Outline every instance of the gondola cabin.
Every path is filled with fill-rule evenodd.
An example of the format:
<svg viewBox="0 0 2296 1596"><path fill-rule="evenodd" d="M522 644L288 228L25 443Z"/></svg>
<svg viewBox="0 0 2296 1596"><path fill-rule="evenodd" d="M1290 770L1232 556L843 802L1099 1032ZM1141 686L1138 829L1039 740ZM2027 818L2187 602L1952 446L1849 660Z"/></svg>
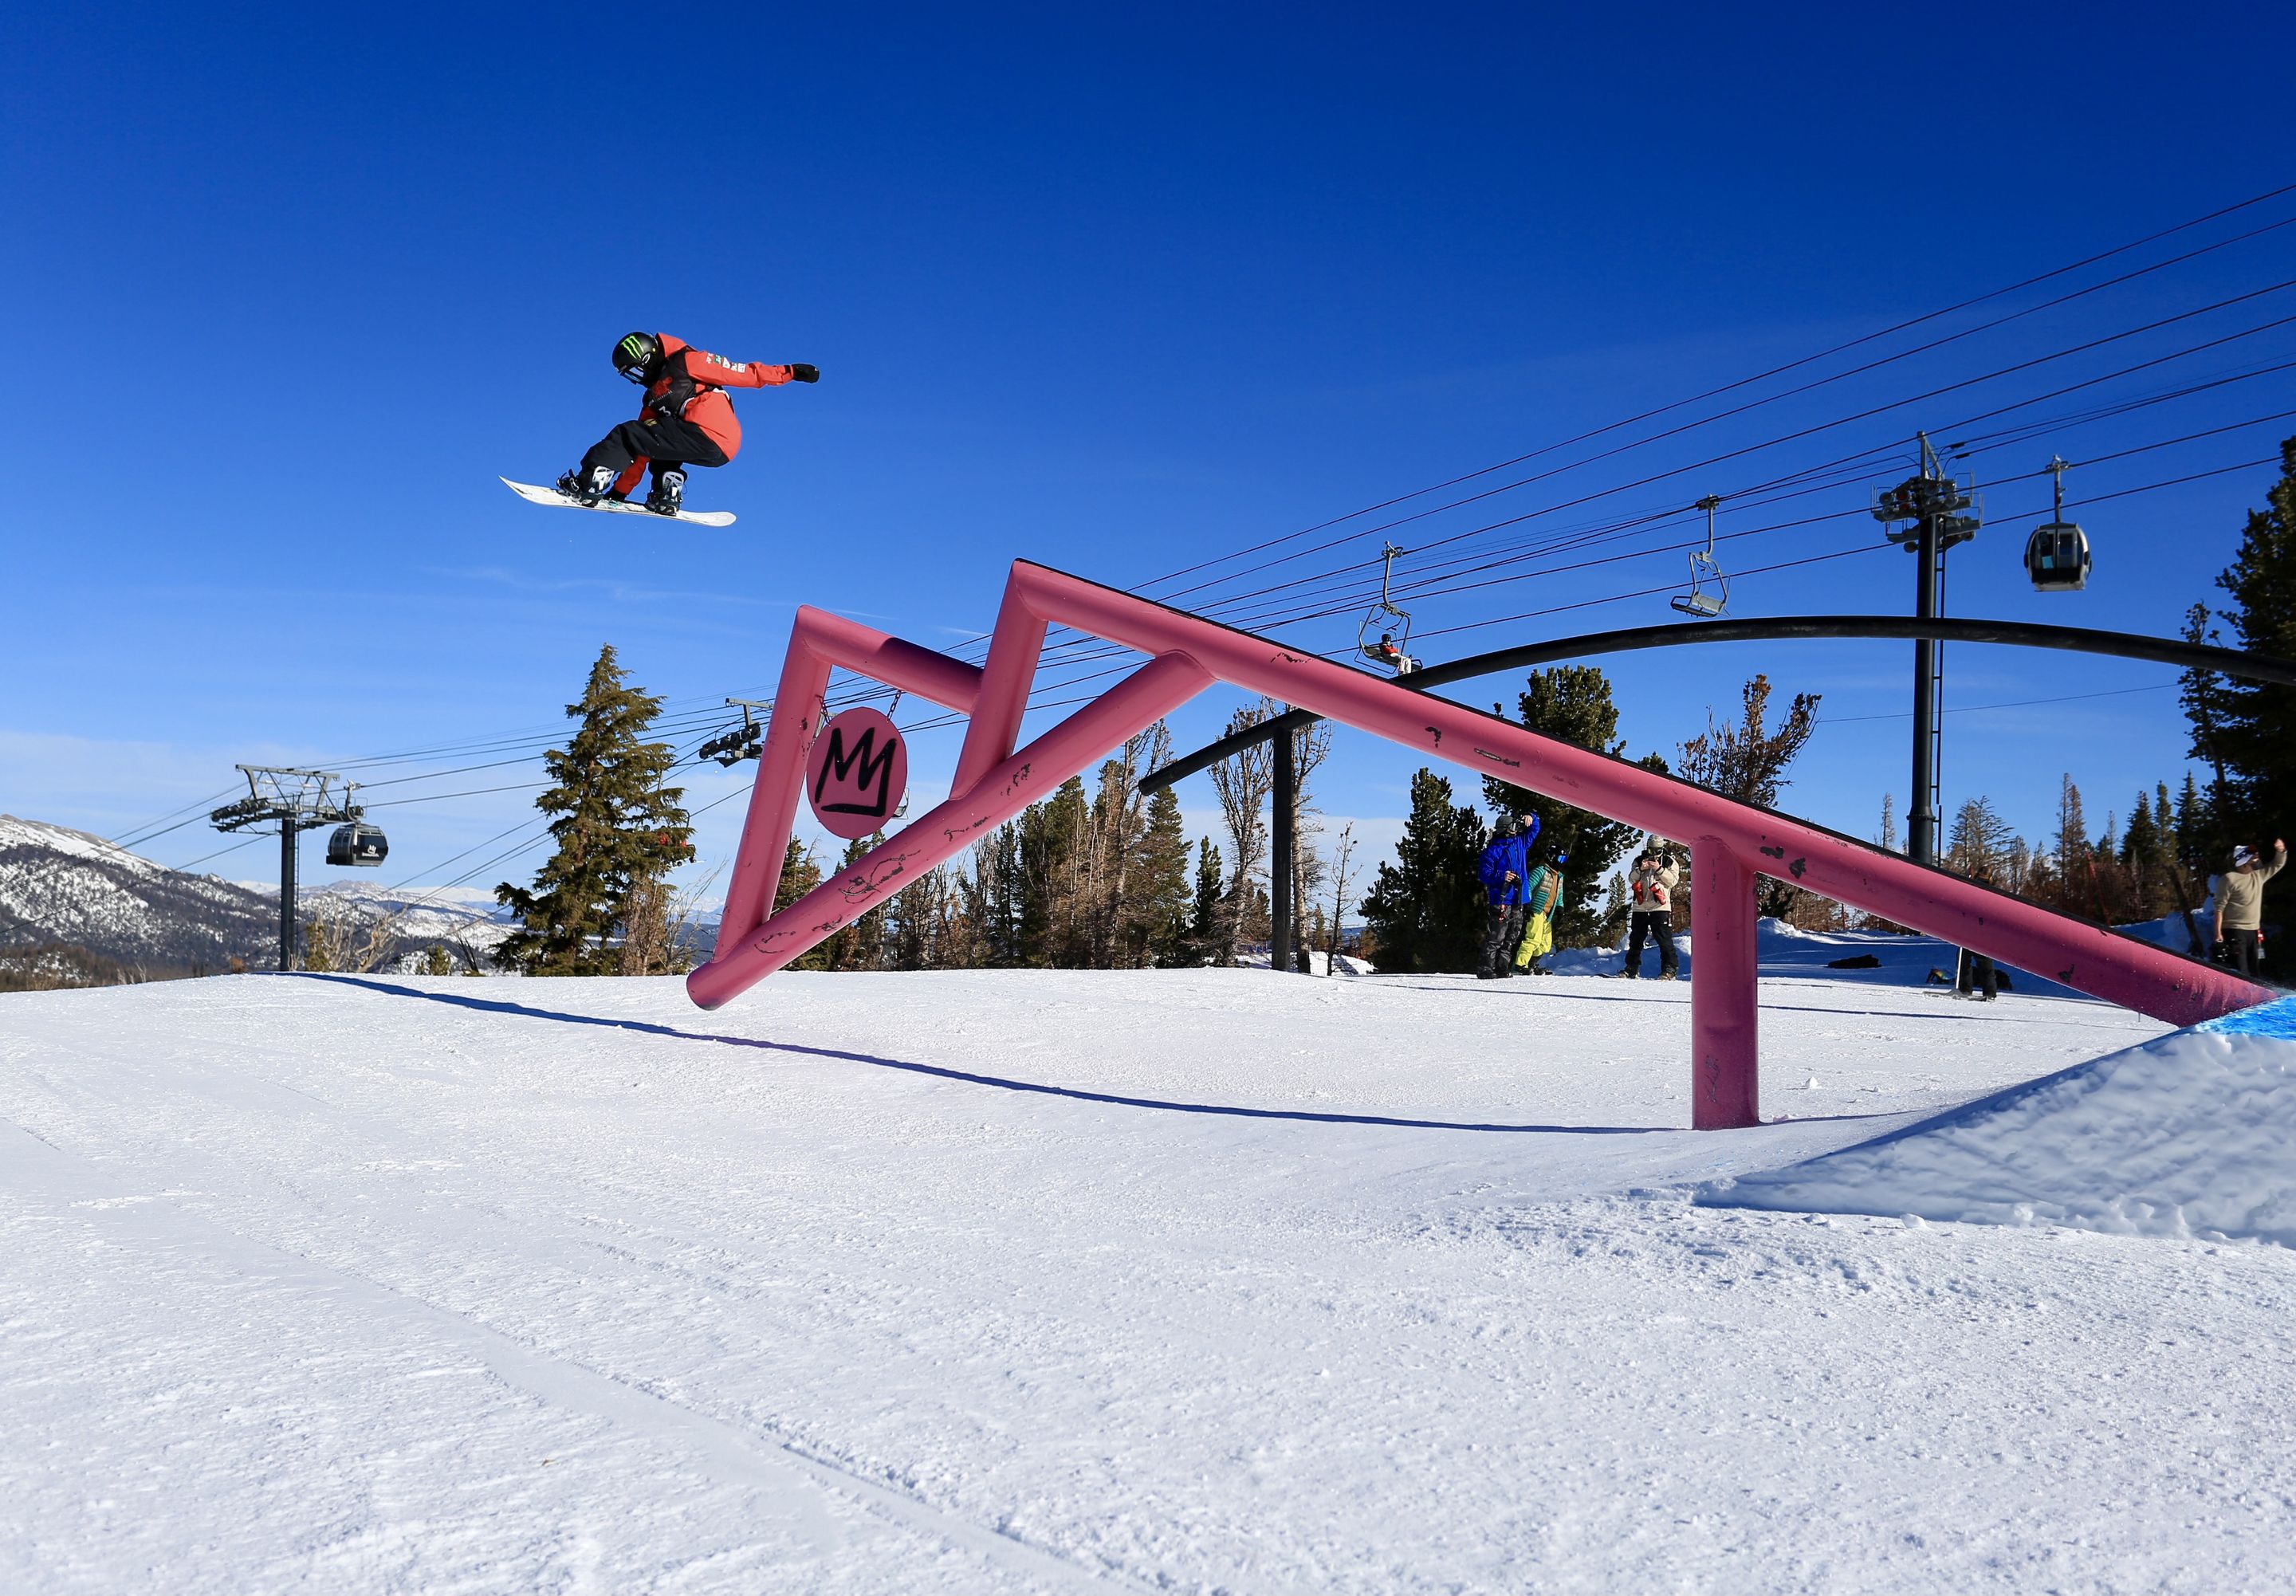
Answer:
<svg viewBox="0 0 2296 1596"><path fill-rule="evenodd" d="M326 854L326 863L332 866L380 866L387 857L389 844L381 828L360 821L340 825L331 835Z"/></svg>
<svg viewBox="0 0 2296 1596"><path fill-rule="evenodd" d="M2085 589L2091 566L2091 552L2087 536L2079 525L2059 520L2038 526L2029 539L2026 560L2030 579L2038 592L2067 592Z"/></svg>

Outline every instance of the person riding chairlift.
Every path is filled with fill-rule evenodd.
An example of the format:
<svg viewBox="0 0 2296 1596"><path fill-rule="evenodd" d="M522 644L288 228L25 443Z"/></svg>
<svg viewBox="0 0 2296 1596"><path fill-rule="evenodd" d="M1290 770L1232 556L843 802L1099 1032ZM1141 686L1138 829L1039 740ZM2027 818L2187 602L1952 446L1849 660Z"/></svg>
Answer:
<svg viewBox="0 0 2296 1596"><path fill-rule="evenodd" d="M1365 650L1368 655L1395 670L1398 675L1411 674L1418 669L1420 661L1406 653L1394 642L1391 634L1382 632L1377 644Z"/></svg>

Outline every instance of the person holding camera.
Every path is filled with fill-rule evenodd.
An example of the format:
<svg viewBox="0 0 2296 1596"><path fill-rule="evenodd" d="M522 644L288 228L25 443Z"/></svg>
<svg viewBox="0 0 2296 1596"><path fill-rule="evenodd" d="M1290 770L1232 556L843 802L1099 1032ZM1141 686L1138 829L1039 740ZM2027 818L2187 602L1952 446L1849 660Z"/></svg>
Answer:
<svg viewBox="0 0 2296 1596"><path fill-rule="evenodd" d="M2215 937L2219 957L2246 977L2255 977L2262 946L2261 901L2264 884L2279 872L2286 862L2285 840L2276 839L2271 860L2267 864L2253 849L2243 844L2234 848L2231 871L2218 878L2215 897Z"/></svg>
<svg viewBox="0 0 2296 1596"><path fill-rule="evenodd" d="M1679 880L1679 869L1670 852L1653 847L1637 856L1628 880L1630 930L1622 978L1639 978L1644 942L1655 940L1660 958L1659 980L1675 980L1678 969L1678 954L1673 937L1670 894Z"/></svg>

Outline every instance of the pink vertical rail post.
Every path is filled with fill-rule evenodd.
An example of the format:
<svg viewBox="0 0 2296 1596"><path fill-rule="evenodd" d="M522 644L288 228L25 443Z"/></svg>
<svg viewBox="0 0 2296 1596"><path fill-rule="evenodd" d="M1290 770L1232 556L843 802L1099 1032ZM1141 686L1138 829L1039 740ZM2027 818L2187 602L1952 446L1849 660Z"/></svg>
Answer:
<svg viewBox="0 0 2296 1596"><path fill-rule="evenodd" d="M1692 1031L1693 1041L1693 1126L1696 1129L1739 1128L1759 1124L1758 970L1755 877L1720 839L1705 835L1692 842Z"/></svg>
<svg viewBox="0 0 2296 1596"><path fill-rule="evenodd" d="M808 608L799 613L714 957L687 978L695 1002L714 1008L771 973L1215 680L1275 697L1422 753L1669 838L1693 839L1693 1119L1702 1129L1753 1124L1759 1108L1753 877L1763 872L2173 1024L2190 1024L2270 998L2265 987L1834 833L1529 731L1501 718L1028 561L1014 562L985 668L980 670ZM866 674L972 716L950 798L798 903L768 916L832 665ZM1056 623L1142 651L1152 662L1018 753L1013 750L1048 625Z"/></svg>

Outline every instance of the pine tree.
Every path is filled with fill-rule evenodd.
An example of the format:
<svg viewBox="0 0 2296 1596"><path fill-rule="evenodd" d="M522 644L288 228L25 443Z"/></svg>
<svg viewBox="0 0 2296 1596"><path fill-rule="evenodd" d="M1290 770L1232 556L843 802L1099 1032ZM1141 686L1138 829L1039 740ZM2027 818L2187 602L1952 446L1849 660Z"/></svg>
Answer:
<svg viewBox="0 0 2296 1596"><path fill-rule="evenodd" d="M977 844L973 851L973 873L964 888L966 916L972 927L976 958L982 968L1010 968L1021 965L1021 930L1025 895L1021 862L1021 827L1017 822L1007 822Z"/></svg>
<svg viewBox="0 0 2296 1596"><path fill-rule="evenodd" d="M533 975L616 974L620 962L611 943L640 883L657 882L692 856L691 832L679 790L662 784L676 758L670 745L644 738L661 707L660 699L629 686L610 644L594 664L581 699L566 709L580 724L564 749L552 749L543 757L553 785L535 800L537 808L556 816L548 829L559 846L528 889L503 882L496 889L497 901L512 910L521 922L496 950L497 963Z"/></svg>
<svg viewBox="0 0 2296 1596"><path fill-rule="evenodd" d="M1169 785L1152 793L1147 804L1145 829L1128 886L1126 942L1134 949L1133 962L1165 967L1189 962L1190 909L1189 856L1177 797Z"/></svg>
<svg viewBox="0 0 2296 1596"><path fill-rule="evenodd" d="M2198 866L2215 857L2215 851L2208 844L2219 834L2212 805L2200 790L2192 773L2187 770L2175 807L2175 827L2179 861L2188 866Z"/></svg>
<svg viewBox="0 0 2296 1596"><path fill-rule="evenodd" d="M2093 867L2093 845L2087 834L2081 794L2068 773L2062 776L2060 801L2053 847L2053 863L2056 878L2054 905L2068 913L2105 919L2107 913Z"/></svg>
<svg viewBox="0 0 2296 1596"><path fill-rule="evenodd" d="M1604 903L1599 923L1597 945L1605 948L1617 948L1628 931L1631 909L1630 898L1625 874L1614 872L1609 879Z"/></svg>
<svg viewBox="0 0 2296 1596"><path fill-rule="evenodd" d="M1089 816L1086 863L1085 939L1094 968L1133 968L1148 962L1145 926L1133 902L1147 883L1136 873L1141 869L1149 831L1148 800L1136 785L1140 773L1169 761L1169 730L1161 721L1126 741L1117 756L1103 763ZM1185 847L1182 843L1180 880L1185 896Z"/></svg>
<svg viewBox="0 0 2296 1596"><path fill-rule="evenodd" d="M1033 968L1078 968L1089 963L1083 921L1083 879L1089 810L1080 778L1072 775L1062 783L1051 798L1029 806L1020 818L1021 916L1020 925L1021 962Z"/></svg>
<svg viewBox="0 0 2296 1596"><path fill-rule="evenodd" d="M1539 856L1548 860L1562 853L1570 861L1564 870L1565 893L1553 921L1558 946L1584 946L1596 939L1600 922L1594 905L1604 876L1641 835L1636 828L1545 797L1531 797L1505 782L1484 779L1486 804L1503 813L1529 807L1540 816ZM1625 742L1617 737L1619 716L1607 676L1598 667L1566 666L1533 671L1517 701L1520 722L1529 730L1613 757L1623 756ZM1653 753L1639 763L1663 773L1665 762Z"/></svg>
<svg viewBox="0 0 2296 1596"><path fill-rule="evenodd" d="M2247 833L2267 838L2282 824L2279 817L2296 811L2296 687L2225 679L2201 694L2197 711L2188 680L2186 706L2195 731L2194 754L2218 763L2224 773L2214 797L2220 831L2205 839L2211 857ZM2296 437L2282 445L2283 475L2267 493L2267 508L2250 513L2234 562L2220 574L2218 584L2234 602L2224 614L2242 649L2284 659L2296 654Z"/></svg>
<svg viewBox="0 0 2296 1596"><path fill-rule="evenodd" d="M1889 852L1899 852L1900 845L1894 807L1894 795L1886 791L1882 798L1881 824L1874 839L1878 847Z"/></svg>
<svg viewBox="0 0 2296 1596"><path fill-rule="evenodd" d="M1209 838L1199 839L1188 941L1188 962L1200 965L1214 962L1225 919L1224 864L1218 849Z"/></svg>
<svg viewBox="0 0 2296 1596"><path fill-rule="evenodd" d="M2173 863L2173 842L2160 821L2166 807L2166 783L2161 785L2159 806L2140 790L2121 844L2120 861L2127 874L2130 892L2129 916L2136 921L2150 921L2166 913L2174 906L2175 896L2169 877Z"/></svg>
<svg viewBox="0 0 2296 1596"><path fill-rule="evenodd" d="M809 847L791 838L785 846L783 867L777 882L772 913L777 914L806 896L820 885L822 874ZM791 962L787 968L800 970L821 970L832 968L825 945L817 945Z"/></svg>
<svg viewBox="0 0 2296 1596"><path fill-rule="evenodd" d="M882 967L889 917L884 899L878 898L873 906L819 944L826 969L842 971L865 970ZM849 871L884 840L881 833L849 841L839 861L839 873Z"/></svg>
<svg viewBox="0 0 2296 1596"><path fill-rule="evenodd" d="M1454 806L1450 782L1423 766L1412 780L1412 808L1392 863L1382 863L1363 906L1365 922L1377 945L1380 968L1394 972L1472 971L1479 962L1484 926L1485 893L1475 871L1486 838L1483 823L1472 806Z"/></svg>

